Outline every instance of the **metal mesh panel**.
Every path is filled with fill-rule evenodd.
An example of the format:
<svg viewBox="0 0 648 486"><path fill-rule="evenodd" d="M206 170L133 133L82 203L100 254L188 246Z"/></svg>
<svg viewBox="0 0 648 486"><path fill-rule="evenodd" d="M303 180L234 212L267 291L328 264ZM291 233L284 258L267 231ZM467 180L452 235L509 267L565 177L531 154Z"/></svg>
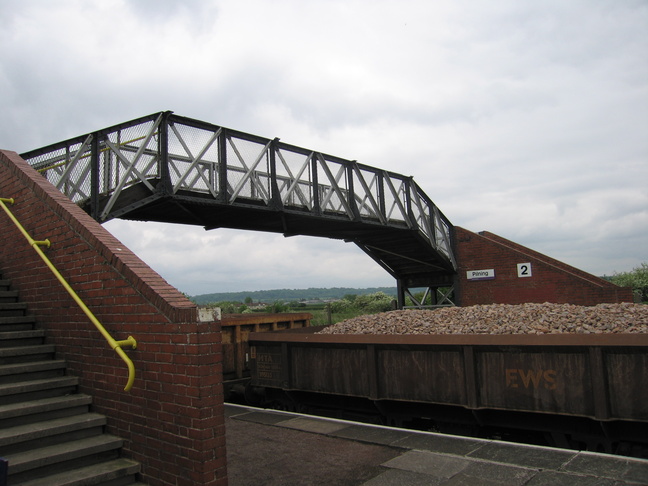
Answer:
<svg viewBox="0 0 648 486"><path fill-rule="evenodd" d="M71 143L52 151L27 160L33 167L46 177L46 179L54 185L73 201L81 204L90 198L91 188L89 175L90 169L90 137L83 142Z"/></svg>
<svg viewBox="0 0 648 486"><path fill-rule="evenodd" d="M454 264L454 256L451 249L450 232L451 228L449 224L442 219L437 208L435 206L434 211L435 216L434 223L436 248L446 255Z"/></svg>
<svg viewBox="0 0 648 486"><path fill-rule="evenodd" d="M407 221L406 210L406 198L405 185L404 181L389 176L386 173L384 178L385 210L385 214L387 221L397 224L401 222Z"/></svg>
<svg viewBox="0 0 648 486"><path fill-rule="evenodd" d="M328 213L339 213L346 214L349 218L353 218L353 213L349 204L349 195L347 174L347 170L345 165L339 162L329 160L320 154L318 154L317 161L319 189L319 204L322 211Z"/></svg>
<svg viewBox="0 0 648 486"><path fill-rule="evenodd" d="M312 198L312 192L311 155L283 150L277 150L276 155L276 164L277 184L282 203L286 206L290 206L309 209L313 209Z"/></svg>
<svg viewBox="0 0 648 486"><path fill-rule="evenodd" d="M355 203L361 216L368 219L374 219L383 223L384 219L380 209L380 195L379 178L377 172L364 169L359 169L353 173L353 182Z"/></svg>
<svg viewBox="0 0 648 486"><path fill-rule="evenodd" d="M180 190L185 190L211 194L217 196L219 188L218 167L219 155L218 140L221 130L208 130L175 123L170 126L168 147L170 175L174 193Z"/></svg>
<svg viewBox="0 0 648 486"><path fill-rule="evenodd" d="M101 192L107 194L120 187L121 189L143 181L160 178L158 144L159 132L150 133L155 125L152 121L108 133L100 141L100 152L99 185Z"/></svg>
<svg viewBox="0 0 648 486"><path fill-rule="evenodd" d="M434 241L434 237L430 222L430 208L422 201L414 184L410 184L409 187L410 213L416 226L419 230L422 233L432 242Z"/></svg>
<svg viewBox="0 0 648 486"><path fill-rule="evenodd" d="M271 192L269 158L269 141L265 144L240 138L229 137L227 149L227 166L228 182L232 188L230 195L230 201L240 197L259 200L269 204Z"/></svg>

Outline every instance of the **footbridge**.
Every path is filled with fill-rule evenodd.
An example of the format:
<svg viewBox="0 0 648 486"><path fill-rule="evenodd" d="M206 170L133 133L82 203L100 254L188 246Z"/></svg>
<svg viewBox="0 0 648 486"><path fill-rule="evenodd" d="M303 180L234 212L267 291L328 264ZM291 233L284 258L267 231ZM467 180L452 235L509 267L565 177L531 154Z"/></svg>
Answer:
<svg viewBox="0 0 648 486"><path fill-rule="evenodd" d="M441 296L437 304L452 304L439 288L451 287L457 269L451 241L452 225L412 178L300 147L184 117L168 111L153 114L25 153L20 156L100 223L114 218L198 225L206 229L229 228L332 238L354 243L397 280L401 308L410 289L423 287Z"/></svg>

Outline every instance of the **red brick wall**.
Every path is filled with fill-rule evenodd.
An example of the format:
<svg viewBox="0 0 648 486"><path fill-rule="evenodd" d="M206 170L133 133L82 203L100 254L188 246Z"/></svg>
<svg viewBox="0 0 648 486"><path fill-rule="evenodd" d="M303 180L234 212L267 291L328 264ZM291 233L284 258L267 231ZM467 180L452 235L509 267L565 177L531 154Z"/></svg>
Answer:
<svg viewBox="0 0 648 486"><path fill-rule="evenodd" d="M47 333L47 341L56 344L59 356L67 360L70 374L80 377L82 391L93 396L93 407L97 412L108 415L108 431L125 439L125 454L142 463L143 478L149 485L227 485L220 327L219 322L198 322L196 306L152 270L107 231L69 200L14 152L0 151L0 197L16 199L11 210L35 240L50 239L52 246L44 252L117 341L132 335L138 340L137 349L126 351L135 364L136 379L131 392L123 392L127 379L127 367L108 345L4 213L0 210L0 271L20 293L20 297Z"/></svg>
<svg viewBox="0 0 648 486"><path fill-rule="evenodd" d="M530 302L570 303L580 305L594 305L600 303L632 302L632 292L630 288L620 287L504 238L488 232L474 233L459 227L455 227L455 247L458 266L458 281L455 287L458 304L463 306L494 303L515 304ZM484 280L472 280L467 277L468 270L494 270L495 278ZM517 264L530 263L531 277L519 277Z"/></svg>

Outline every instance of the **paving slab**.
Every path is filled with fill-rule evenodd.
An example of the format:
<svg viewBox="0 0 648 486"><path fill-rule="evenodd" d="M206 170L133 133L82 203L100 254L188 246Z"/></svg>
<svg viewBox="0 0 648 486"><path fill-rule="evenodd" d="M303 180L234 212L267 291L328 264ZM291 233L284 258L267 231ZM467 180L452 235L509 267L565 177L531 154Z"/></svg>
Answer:
<svg viewBox="0 0 648 486"><path fill-rule="evenodd" d="M236 414L231 414L230 417L235 417L239 420L261 424L274 425L287 420L290 418L284 414L272 412L259 412L251 411L253 412L246 411L248 412L240 412Z"/></svg>
<svg viewBox="0 0 648 486"><path fill-rule="evenodd" d="M441 486L509 486L509 483L483 478L477 478L460 473L444 482L443 482Z"/></svg>
<svg viewBox="0 0 648 486"><path fill-rule="evenodd" d="M406 445L401 446L402 442L407 440L412 437L412 432L399 429L391 429L383 427L368 426L362 425L347 425L347 426L330 434L336 437L390 446L408 448L413 448Z"/></svg>
<svg viewBox="0 0 648 486"><path fill-rule="evenodd" d="M648 485L648 461L609 455L594 454L585 452L581 452L565 465L562 470L570 472L584 474L604 478L608 478L639 483L637 484Z"/></svg>
<svg viewBox="0 0 648 486"><path fill-rule="evenodd" d="M463 484L469 485L480 484L489 484L504 486L520 486L524 485L534 476L538 473L539 470L514 466L509 466L482 461L472 461L467 467L444 484L448 486Z"/></svg>
<svg viewBox="0 0 648 486"><path fill-rule="evenodd" d="M575 451L570 451L541 447L529 446L521 444L514 444L492 441L474 451L467 454L467 456L472 458L507 464L540 469L544 469L559 470L562 466L570 461L578 453Z"/></svg>
<svg viewBox="0 0 648 486"><path fill-rule="evenodd" d="M598 478L594 476L589 476L558 472L554 471L543 471L534 476L525 486L618 486L627 484L628 483L618 482L612 479L606 478Z"/></svg>
<svg viewBox="0 0 648 486"><path fill-rule="evenodd" d="M311 418L298 417L281 422L282 427L290 428L320 434L330 434L346 427L346 424L333 421L329 421Z"/></svg>
<svg viewBox="0 0 648 486"><path fill-rule="evenodd" d="M362 486L440 486L446 480L438 478L434 478L426 474L412 472L403 470L394 469L390 469L362 484Z"/></svg>
<svg viewBox="0 0 648 486"><path fill-rule="evenodd" d="M475 440L451 436L445 436L442 434L422 434L410 434L395 445L411 449L417 449L449 454L462 455L468 455L487 445L491 441L481 440Z"/></svg>
<svg viewBox="0 0 648 486"><path fill-rule="evenodd" d="M384 467L405 470L418 473L422 473L440 479L447 479L459 473L471 464L471 461L459 457L425 451L410 450L383 464Z"/></svg>

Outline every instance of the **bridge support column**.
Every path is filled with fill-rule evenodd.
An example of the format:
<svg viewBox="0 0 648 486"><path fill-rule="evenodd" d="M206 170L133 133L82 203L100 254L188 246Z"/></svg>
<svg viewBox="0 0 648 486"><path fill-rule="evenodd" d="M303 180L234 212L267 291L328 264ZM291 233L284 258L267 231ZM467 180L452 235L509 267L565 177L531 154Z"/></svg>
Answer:
<svg viewBox="0 0 648 486"><path fill-rule="evenodd" d="M404 309L406 302L406 296L410 298L412 302L412 307L419 308L432 308L450 306L454 306L455 304L453 295L455 287L452 283L441 285L417 286L416 289L424 289L423 297L417 297L412 292L413 288L409 288L402 280L397 279L397 305L398 309Z"/></svg>
<svg viewBox="0 0 648 486"><path fill-rule="evenodd" d="M405 288L401 279L397 279L397 305L398 309L403 309L403 308L405 304Z"/></svg>

